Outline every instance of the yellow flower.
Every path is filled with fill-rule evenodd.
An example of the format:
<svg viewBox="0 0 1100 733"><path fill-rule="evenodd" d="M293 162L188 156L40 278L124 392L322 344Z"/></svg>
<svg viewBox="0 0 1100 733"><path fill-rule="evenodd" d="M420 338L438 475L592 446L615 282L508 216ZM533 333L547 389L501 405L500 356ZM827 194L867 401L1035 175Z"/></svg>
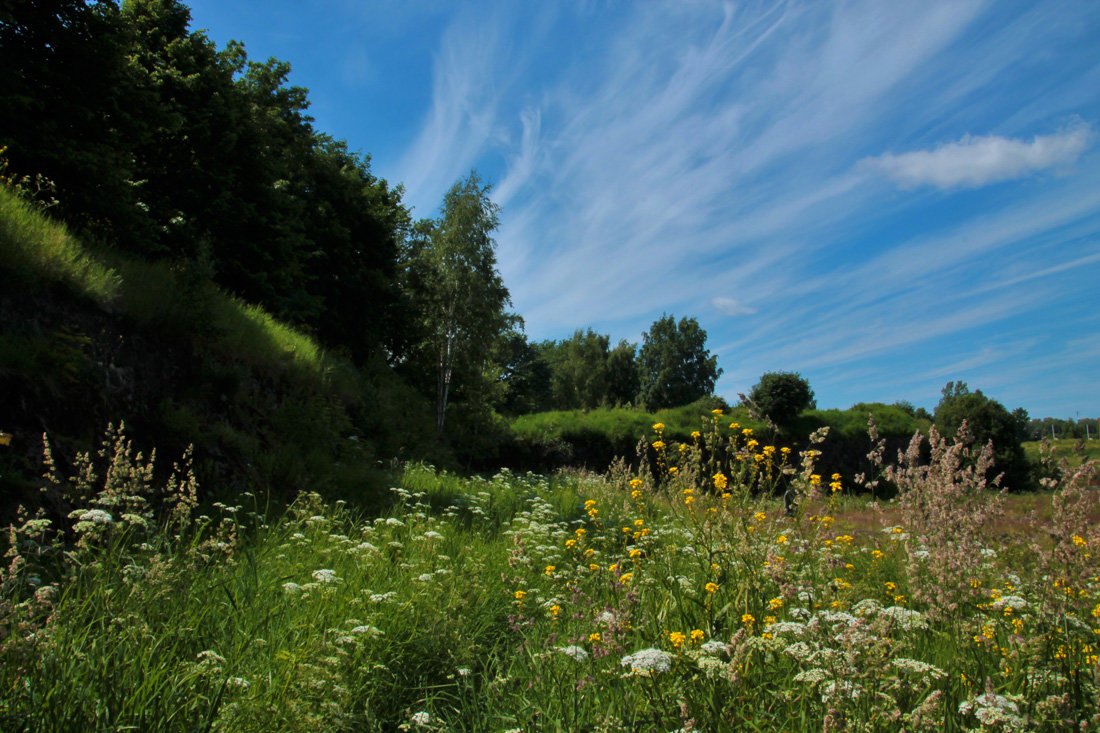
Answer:
<svg viewBox="0 0 1100 733"><path fill-rule="evenodd" d="M1072 540L1075 546L1079 547L1083 547L1088 543L1085 539L1078 535L1073 535Z"/></svg>
<svg viewBox="0 0 1100 733"><path fill-rule="evenodd" d="M527 592L523 590L517 590L514 594L514 598L518 603L522 603L522 602L527 594Z"/></svg>
<svg viewBox="0 0 1100 733"><path fill-rule="evenodd" d="M746 436L747 437L752 435L753 433L753 429L749 428L745 428L741 430L742 435Z"/></svg>
<svg viewBox="0 0 1100 733"><path fill-rule="evenodd" d="M873 558L877 560L883 557L883 553L880 550L876 549L871 552Z"/></svg>
<svg viewBox="0 0 1100 733"><path fill-rule="evenodd" d="M669 468L669 473L673 475L674 475L679 471L678 467L673 466Z"/></svg>
<svg viewBox="0 0 1100 733"><path fill-rule="evenodd" d="M666 444L662 440L657 440L652 443L653 448L657 450L661 450L665 448Z"/></svg>
<svg viewBox="0 0 1100 733"><path fill-rule="evenodd" d="M631 493L631 497L636 501L640 500L644 494L638 489L634 489Z"/></svg>
<svg viewBox="0 0 1100 733"><path fill-rule="evenodd" d="M561 609L560 605L554 604L549 609L551 613L554 618L558 617L560 614L562 609Z"/></svg>
<svg viewBox="0 0 1100 733"><path fill-rule="evenodd" d="M719 490L725 490L728 485L728 479L722 472L718 472L712 477L714 484L715 488Z"/></svg>
<svg viewBox="0 0 1100 733"><path fill-rule="evenodd" d="M719 408L716 408L711 411L713 415L718 416L724 415L723 414L723 410Z"/></svg>
<svg viewBox="0 0 1100 733"><path fill-rule="evenodd" d="M747 626L751 626L754 624L755 620L754 616L748 613L744 613L741 618L742 623Z"/></svg>
<svg viewBox="0 0 1100 733"><path fill-rule="evenodd" d="M590 562L589 567L590 571L598 571L600 568L599 564L591 563Z"/></svg>
<svg viewBox="0 0 1100 733"><path fill-rule="evenodd" d="M690 505L695 502L695 497L690 495L689 495L685 497L684 501L685 505Z"/></svg>
<svg viewBox="0 0 1100 733"><path fill-rule="evenodd" d="M696 430L691 433L691 437L694 439L697 439L701 437L701 435L700 431Z"/></svg>
<svg viewBox="0 0 1100 733"><path fill-rule="evenodd" d="M897 586L895 582L887 582L883 585L885 585L886 590L892 593L896 590Z"/></svg>
<svg viewBox="0 0 1100 733"><path fill-rule="evenodd" d="M566 539L565 545L567 549L569 548L573 548L576 544L576 539L571 538L567 540Z"/></svg>
<svg viewBox="0 0 1100 733"><path fill-rule="evenodd" d="M587 640L591 643L598 643L602 640L602 636L600 632L590 633Z"/></svg>
<svg viewBox="0 0 1100 733"><path fill-rule="evenodd" d="M555 572L556 568L554 565L547 565L544 571L545 575L550 576Z"/></svg>
<svg viewBox="0 0 1100 733"><path fill-rule="evenodd" d="M705 632L700 629L693 629L690 633L690 638L692 642L696 644L701 642L705 637Z"/></svg>
<svg viewBox="0 0 1100 733"><path fill-rule="evenodd" d="M664 430L665 426L662 422L658 422L652 425L652 427L654 431L659 432L663 430Z"/></svg>
<svg viewBox="0 0 1100 733"><path fill-rule="evenodd" d="M822 480L821 475L814 474L810 476L810 483L815 486L821 484Z"/></svg>
<svg viewBox="0 0 1100 733"><path fill-rule="evenodd" d="M584 556L587 557L591 557L595 552L596 551L592 548L587 548L584 552Z"/></svg>
<svg viewBox="0 0 1100 733"><path fill-rule="evenodd" d="M788 538L784 535L780 535L776 540L777 545L778 544L783 544L787 542Z"/></svg>
<svg viewBox="0 0 1100 733"><path fill-rule="evenodd" d="M767 514L763 511L759 511L753 515L755 519L759 522L763 522L767 518Z"/></svg>
<svg viewBox="0 0 1100 733"><path fill-rule="evenodd" d="M642 550L635 548L630 550L629 555L630 558L633 559L639 558L642 554Z"/></svg>
<svg viewBox="0 0 1100 733"><path fill-rule="evenodd" d="M583 527L575 530L575 534L578 539L582 538L586 533L586 531Z"/></svg>
<svg viewBox="0 0 1100 733"><path fill-rule="evenodd" d="M686 636L681 632L676 631L669 634L669 639L673 646L678 649L682 646L686 639Z"/></svg>
<svg viewBox="0 0 1100 733"><path fill-rule="evenodd" d="M782 454L786 455L785 456L790 454L791 450L789 447L784 446L780 449Z"/></svg>
<svg viewBox="0 0 1100 733"><path fill-rule="evenodd" d="M729 429L734 430L736 430L740 428L740 426L738 422L733 422L729 425Z"/></svg>
<svg viewBox="0 0 1100 733"><path fill-rule="evenodd" d="M767 445L762 449L764 454L770 457L774 454L776 450L775 446L771 445Z"/></svg>
<svg viewBox="0 0 1100 733"><path fill-rule="evenodd" d="M619 582L624 584L629 583L632 579L632 573L628 572L621 575L619 579Z"/></svg>
<svg viewBox="0 0 1100 733"><path fill-rule="evenodd" d="M714 594L719 588L719 584L712 582L708 582L704 587L707 593Z"/></svg>
<svg viewBox="0 0 1100 733"><path fill-rule="evenodd" d="M836 473L832 474L831 479L833 481L839 481L841 480L841 476L839 473Z"/></svg>
<svg viewBox="0 0 1100 733"><path fill-rule="evenodd" d="M779 597L770 600L769 605L770 609L774 610L782 607L784 603L783 599Z"/></svg>
<svg viewBox="0 0 1100 733"><path fill-rule="evenodd" d="M629 482L632 489L638 489L642 485L643 481L637 478L634 478Z"/></svg>

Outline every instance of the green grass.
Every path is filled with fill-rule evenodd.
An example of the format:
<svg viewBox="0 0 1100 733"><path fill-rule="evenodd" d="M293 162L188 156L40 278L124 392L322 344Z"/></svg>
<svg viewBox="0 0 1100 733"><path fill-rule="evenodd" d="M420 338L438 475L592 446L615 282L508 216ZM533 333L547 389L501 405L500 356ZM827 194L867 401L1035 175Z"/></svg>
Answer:
<svg viewBox="0 0 1100 733"><path fill-rule="evenodd" d="M64 226L51 220L5 187L0 185L0 268L21 280L47 285L60 285L106 309L184 337L200 337L223 352L242 362L266 366L291 366L326 384L335 380L346 389L352 381L349 364L328 355L311 337L275 319L261 307L230 297L205 280L172 263L153 263L107 255L96 255L69 233Z"/></svg>
<svg viewBox="0 0 1100 733"><path fill-rule="evenodd" d="M1050 442L1052 450L1052 458L1057 462L1064 459L1071 466L1077 466L1087 460L1100 460L1100 436L1094 436L1093 440L1063 439L1057 439ZM1034 464L1038 464L1040 460L1043 441L1030 441L1022 443L1027 459Z"/></svg>
<svg viewBox="0 0 1100 733"><path fill-rule="evenodd" d="M957 513L953 532L945 534L937 513L997 500L970 485L912 484L919 501L886 506L877 525L851 530L849 522L876 509L845 491L805 502L792 518L777 503L747 490L763 474L743 473L721 493L690 451L663 479L644 474L499 475L470 479L416 464L407 466L386 512L372 517L308 493L280 516L267 519L247 495L240 506L215 506L206 517L182 514L159 529L125 516L118 502L136 502L127 482L85 494L85 506L113 511L113 525L75 515L78 543L65 560L39 524L17 528L20 560L4 571L0 601L0 720L6 730L339 730L678 730L771 730L818 729L827 715L843 730L974 730L999 707L1003 722L1033 730L1064 730L1080 721L1095 727L1100 611L1095 494L1071 482L1027 504L1058 508L1015 536L977 532L980 512ZM1057 552L1030 549L1035 534L1060 536ZM945 566L919 557L928 549L957 556ZM813 481L803 472L796 485L805 494ZM965 582L934 590L961 571Z"/></svg>

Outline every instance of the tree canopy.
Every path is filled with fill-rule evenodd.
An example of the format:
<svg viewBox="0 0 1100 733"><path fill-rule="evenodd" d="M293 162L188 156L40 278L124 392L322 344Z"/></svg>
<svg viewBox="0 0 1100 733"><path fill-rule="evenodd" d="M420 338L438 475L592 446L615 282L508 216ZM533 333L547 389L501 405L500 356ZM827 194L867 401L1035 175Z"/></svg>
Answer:
<svg viewBox="0 0 1100 733"><path fill-rule="evenodd" d="M813 392L807 379L797 372L766 372L750 392L747 401L764 415L769 418L778 426L783 428L788 427L804 410L813 409L816 405Z"/></svg>
<svg viewBox="0 0 1100 733"><path fill-rule="evenodd" d="M1028 480L1028 466L1021 443L1026 422L1026 411L1022 415L1010 413L1001 403L986 396L979 389L971 392L966 382L947 382L934 413L936 430L951 440L958 435L964 421L974 443L980 446L992 441L994 449L994 475L1003 472L1005 486L1016 489L1024 488Z"/></svg>
<svg viewBox="0 0 1100 733"><path fill-rule="evenodd" d="M706 349L706 333L694 318L683 318L677 323L674 317L666 314L652 324L650 329L643 337L643 342L638 355L638 366L640 386L640 398L649 410L688 404L712 393L717 379L723 371L717 366L717 358Z"/></svg>

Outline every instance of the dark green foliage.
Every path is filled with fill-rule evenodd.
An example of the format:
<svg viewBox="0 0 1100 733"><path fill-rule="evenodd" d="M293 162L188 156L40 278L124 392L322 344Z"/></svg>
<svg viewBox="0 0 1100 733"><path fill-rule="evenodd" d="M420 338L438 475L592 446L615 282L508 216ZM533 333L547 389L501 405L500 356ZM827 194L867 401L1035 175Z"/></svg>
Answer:
<svg viewBox="0 0 1100 733"><path fill-rule="evenodd" d="M598 334L589 329L585 331L577 330L572 337L544 350L552 370L551 384L554 407L561 410L592 409L607 402L609 383L607 369L609 350L609 336Z"/></svg>
<svg viewBox="0 0 1100 733"><path fill-rule="evenodd" d="M637 361L637 346L625 340L620 340L618 345L608 353L606 365L608 390L607 395L609 404L616 405L622 405L629 404L636 400L640 390L640 382Z"/></svg>
<svg viewBox="0 0 1100 733"><path fill-rule="evenodd" d="M764 374L752 389L748 397L749 401L760 414L769 418L777 425L784 428L789 427L802 411L815 408L814 394L807 380L798 373L792 372L769 372Z"/></svg>
<svg viewBox="0 0 1100 733"><path fill-rule="evenodd" d="M262 63L249 62L241 43L219 50L201 33L189 31L190 11L179 0L134 0L124 3L49 0L15 3L0 23L0 146L7 145L13 175L43 174L56 184L58 215L80 233L131 254L195 265L221 286L293 324L308 328L330 347L340 348L361 363L383 350L395 354L406 319L399 306L394 272L398 241L409 220L399 192L371 175L368 158L312 129L306 89L287 85L290 64L272 59Z"/></svg>
<svg viewBox="0 0 1100 733"><path fill-rule="evenodd" d="M1026 418L1026 411L1022 416L1011 413L1000 403L986 396L979 390L971 392L965 382L949 382L942 391L942 397L935 411L935 425L937 430L949 439L955 438L964 422L974 444L981 446L991 441L994 448L994 466L991 478L1000 473L1004 474L1003 485L1015 490L1029 488L1028 472L1029 468L1022 448L1023 424L1020 418Z"/></svg>
<svg viewBox="0 0 1100 733"><path fill-rule="evenodd" d="M666 315L654 322L645 336L637 359L640 384L640 397L648 409L652 410L688 404L710 394L722 371L717 365L717 357L710 354L705 345L707 335L694 318L682 318L678 324L672 316Z"/></svg>

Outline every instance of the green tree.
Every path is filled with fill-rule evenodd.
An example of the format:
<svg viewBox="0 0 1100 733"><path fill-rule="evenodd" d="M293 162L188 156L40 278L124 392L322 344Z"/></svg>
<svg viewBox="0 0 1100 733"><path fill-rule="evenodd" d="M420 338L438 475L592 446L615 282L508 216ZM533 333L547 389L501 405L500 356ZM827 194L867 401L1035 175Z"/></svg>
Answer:
<svg viewBox="0 0 1100 733"><path fill-rule="evenodd" d="M554 405L559 409L593 409L606 402L608 389L607 368L609 337L588 330L576 330L572 337L557 344L550 354L552 371L551 384Z"/></svg>
<svg viewBox="0 0 1100 733"><path fill-rule="evenodd" d="M1021 419L1026 417L1026 413L1011 414L1001 403L986 396L979 390L971 392L965 382L947 382L934 414L936 430L949 439L955 439L964 421L975 445L983 445L991 441L994 449L994 468L990 478L1003 471L1005 485L1016 490L1025 488L1028 483L1029 467L1021 445L1022 429Z"/></svg>
<svg viewBox="0 0 1100 733"><path fill-rule="evenodd" d="M607 398L609 403L615 405L623 405L632 403L637 399L640 389L640 385L637 361L637 346L623 338L607 355Z"/></svg>
<svg viewBox="0 0 1100 733"><path fill-rule="evenodd" d="M652 410L688 404L712 393L716 381L722 371L717 365L717 358L706 349L706 333L694 318L682 318L678 324L672 316L665 315L655 322L644 336L638 356L639 394L648 409Z"/></svg>
<svg viewBox="0 0 1100 733"><path fill-rule="evenodd" d="M444 197L441 216L436 222L421 222L409 248L407 282L417 284L417 290L408 293L413 300L420 320L420 351L435 375L436 427L438 436L443 437L447 409L458 374L465 373L471 380L483 378L492 343L511 326L511 319L505 308L510 302L510 296L496 268L495 245L492 234L498 225L498 208L489 198L490 186L483 183L475 171L466 178L456 182Z"/></svg>
<svg viewBox="0 0 1100 733"><path fill-rule="evenodd" d="M769 418L779 427L786 428L805 410L812 409L816 406L814 395L808 381L797 372L766 372L750 392L747 401L761 413Z"/></svg>

